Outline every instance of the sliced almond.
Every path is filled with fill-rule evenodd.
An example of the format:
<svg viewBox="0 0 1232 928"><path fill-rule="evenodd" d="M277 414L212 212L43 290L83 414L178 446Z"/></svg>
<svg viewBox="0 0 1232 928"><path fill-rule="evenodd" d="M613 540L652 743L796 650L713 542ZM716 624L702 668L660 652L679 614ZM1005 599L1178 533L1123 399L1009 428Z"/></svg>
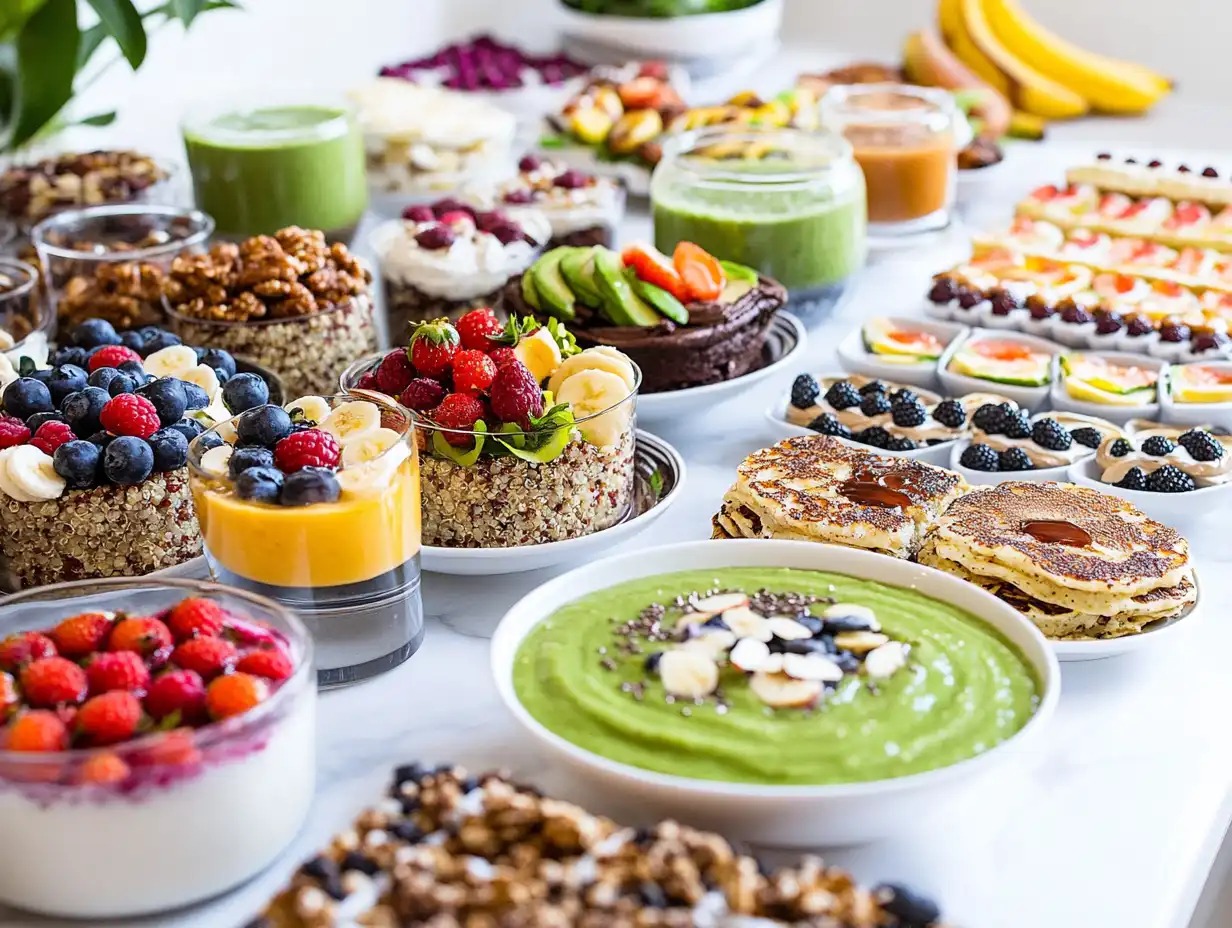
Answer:
<svg viewBox="0 0 1232 928"><path fill-rule="evenodd" d="M732 649L729 658L731 665L742 672L751 673L764 670L771 656L768 646L763 642L754 638L745 638L739 640Z"/></svg>
<svg viewBox="0 0 1232 928"><path fill-rule="evenodd" d="M725 610L722 614L722 620L738 638L750 637L767 643L773 636L766 618L755 612L746 605Z"/></svg>
<svg viewBox="0 0 1232 928"><path fill-rule="evenodd" d="M707 696L717 687L719 676L718 666L713 658L699 651L683 648L677 648L664 653L659 662L658 671L664 686L669 694L690 699Z"/></svg>
<svg viewBox="0 0 1232 928"><path fill-rule="evenodd" d="M713 614L718 613L741 606L745 606L750 601L744 593L724 593L702 599L695 604L696 611Z"/></svg>
<svg viewBox="0 0 1232 928"><path fill-rule="evenodd" d="M798 654L784 654L783 659L783 673L798 680L814 680L824 682L839 682L843 676L843 672L836 662L821 654L802 655Z"/></svg>
<svg viewBox="0 0 1232 928"><path fill-rule="evenodd" d="M822 682L814 680L798 680L781 673L757 672L750 678L750 689L764 704L773 708L797 708L814 705L823 692Z"/></svg>
<svg viewBox="0 0 1232 928"><path fill-rule="evenodd" d="M880 624L872 610L862 605L845 603L837 603L828 607L822 612L821 617L826 620L849 619L859 620L868 631L878 632L881 628Z"/></svg>
<svg viewBox="0 0 1232 928"><path fill-rule="evenodd" d="M868 631L856 631L854 632L844 632L835 636L835 644L837 648L850 651L857 654L869 652L889 642L888 636L880 633Z"/></svg>
<svg viewBox="0 0 1232 928"><path fill-rule="evenodd" d="M884 679L889 677L906 665L907 650L902 642L894 641L889 641L868 653L864 662L864 671L871 679Z"/></svg>
<svg viewBox="0 0 1232 928"><path fill-rule="evenodd" d="M771 634L783 640L798 640L812 637L812 632L802 624L793 618L778 616L767 619Z"/></svg>
<svg viewBox="0 0 1232 928"><path fill-rule="evenodd" d="M716 660L724 656L729 649L737 643L736 636L729 631L721 629L700 629L701 633L685 642L682 647L705 654Z"/></svg>

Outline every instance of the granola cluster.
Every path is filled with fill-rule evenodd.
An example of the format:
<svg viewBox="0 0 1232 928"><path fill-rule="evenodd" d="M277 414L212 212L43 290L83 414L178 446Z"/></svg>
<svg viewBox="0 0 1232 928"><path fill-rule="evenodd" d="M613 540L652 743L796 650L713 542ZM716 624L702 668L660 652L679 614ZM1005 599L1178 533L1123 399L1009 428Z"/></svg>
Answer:
<svg viewBox="0 0 1232 928"><path fill-rule="evenodd" d="M0 213L29 225L60 209L114 203L125 203L137 199L141 193L169 176L151 157L132 151L94 151L47 158L33 164L12 166L0 175Z"/></svg>
<svg viewBox="0 0 1232 928"><path fill-rule="evenodd" d="M217 243L206 254L181 256L173 262L164 291L174 310L183 316L205 320L239 322L307 316L336 307L351 298L367 294L372 279L369 270L342 244L327 245L323 232L291 227L278 231L274 236L254 236L239 244Z"/></svg>
<svg viewBox="0 0 1232 928"><path fill-rule="evenodd" d="M568 803L548 798L494 773L471 779L460 767L430 769L414 764L398 768L387 799L361 815L353 828L339 835L325 853L309 860L249 928L318 928L357 924L378 928L415 925L424 928L684 928L726 924L733 917L768 919L770 923L819 928L941 928L936 905L901 886L885 884L871 890L859 887L850 875L809 856L797 866L771 872L720 837L667 821L649 829L627 828Z"/></svg>

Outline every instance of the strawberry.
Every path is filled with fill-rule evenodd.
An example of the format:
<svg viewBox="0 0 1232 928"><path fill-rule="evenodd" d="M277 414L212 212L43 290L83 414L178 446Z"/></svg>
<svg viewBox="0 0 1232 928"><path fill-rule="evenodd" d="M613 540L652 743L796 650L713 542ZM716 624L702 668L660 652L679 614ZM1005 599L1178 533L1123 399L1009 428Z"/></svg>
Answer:
<svg viewBox="0 0 1232 928"><path fill-rule="evenodd" d="M688 302L690 295L682 277L670 259L649 245L641 244L634 244L627 247L622 254L622 259L625 266L630 267L639 279L665 290L682 302Z"/></svg>
<svg viewBox="0 0 1232 928"><path fill-rule="evenodd" d="M26 702L33 706L49 708L61 703L80 703L88 694L88 680L84 669L65 658L56 656L37 659L28 664L22 669L20 679Z"/></svg>
<svg viewBox="0 0 1232 928"><path fill-rule="evenodd" d="M264 645L277 645L280 640L280 636L264 623L252 620L229 616L226 622L226 630L229 638L242 644L251 646Z"/></svg>
<svg viewBox="0 0 1232 928"><path fill-rule="evenodd" d="M438 405L445 395L445 387L439 382L430 378L414 378L398 398L400 403L410 409L418 411L423 411L433 408Z"/></svg>
<svg viewBox="0 0 1232 928"><path fill-rule="evenodd" d="M274 681L284 681L292 675L294 668L290 658L281 648L262 648L246 652L236 664L236 671L250 674Z"/></svg>
<svg viewBox="0 0 1232 928"><path fill-rule="evenodd" d="M220 636L228 614L216 601L200 597L193 597L182 601L170 610L164 621L177 641L182 642L195 636Z"/></svg>
<svg viewBox="0 0 1232 928"><path fill-rule="evenodd" d="M99 745L112 744L124 741L132 737L141 721L142 709L140 701L132 693L124 691L111 691L91 698L79 710L76 720L76 730L90 744Z"/></svg>
<svg viewBox="0 0 1232 928"><path fill-rule="evenodd" d="M519 361L508 363L500 367L490 389L490 400L493 414L502 422L513 422L528 430L530 426L529 417L543 414L543 393L538 382L525 365Z"/></svg>
<svg viewBox="0 0 1232 928"><path fill-rule="evenodd" d="M50 636L54 642L59 654L73 658L80 658L99 650L103 645L112 627L113 618L105 613L85 613L63 620L50 631Z"/></svg>
<svg viewBox="0 0 1232 928"><path fill-rule="evenodd" d="M673 261L675 268L684 284L690 299L698 301L708 301L718 299L726 283L725 274L717 259L699 246L690 242L679 242L673 252Z"/></svg>
<svg viewBox="0 0 1232 928"><path fill-rule="evenodd" d="M171 656L171 662L182 669L196 671L205 681L231 670L238 658L238 652L234 644L224 639L206 637L189 640L176 647Z"/></svg>
<svg viewBox="0 0 1232 928"><path fill-rule="evenodd" d="M99 652L91 658L85 666L90 693L94 695L116 690L136 692L144 692L150 684L150 673L140 655L132 651Z"/></svg>
<svg viewBox="0 0 1232 928"><path fill-rule="evenodd" d="M57 651L52 640L44 634L29 631L15 633L0 641L0 669L10 672L15 672L31 661L56 655Z"/></svg>
<svg viewBox="0 0 1232 928"><path fill-rule="evenodd" d="M65 725L53 712L45 710L31 710L21 714L8 726L4 746L7 750L19 752L49 752L64 751L68 746L68 731Z"/></svg>
<svg viewBox="0 0 1232 928"><path fill-rule="evenodd" d="M188 766L198 763L201 759L201 754L196 746L194 733L191 728L178 728L167 733L154 744L142 751L134 760L148 766Z"/></svg>
<svg viewBox="0 0 1232 928"><path fill-rule="evenodd" d="M139 654L155 665L162 665L170 654L174 644L171 632L163 622L153 617L125 617L115 624L108 641L108 649L112 651L133 651Z"/></svg>
<svg viewBox="0 0 1232 928"><path fill-rule="evenodd" d="M83 784L89 784L100 785L120 782L127 778L131 772L127 763L117 755L110 752L93 755L85 761L78 770L77 781Z"/></svg>
<svg viewBox="0 0 1232 928"><path fill-rule="evenodd" d="M502 345L489 352L489 357L494 363L498 370L506 364L520 360L512 347Z"/></svg>
<svg viewBox="0 0 1232 928"><path fill-rule="evenodd" d="M486 307L473 310L463 315L459 320L456 327L459 335L462 347L469 350L487 351L494 345L490 339L502 335L503 328L491 309Z"/></svg>
<svg viewBox="0 0 1232 928"><path fill-rule="evenodd" d="M410 342L410 357L415 368L421 375L431 377L440 377L448 371L458 346L459 336L457 330L445 319L419 324L413 331Z"/></svg>
<svg viewBox="0 0 1232 928"><path fill-rule="evenodd" d="M492 383L497 373L497 367L494 361L481 351L468 349L457 352L453 358L452 369L455 391L478 394L487 390Z"/></svg>
<svg viewBox="0 0 1232 928"><path fill-rule="evenodd" d="M269 694L268 683L259 677L243 672L219 677L209 684L206 695L206 705L212 719L219 720L242 714L265 700Z"/></svg>
<svg viewBox="0 0 1232 928"><path fill-rule="evenodd" d="M169 670L153 680L144 699L145 710L158 722L178 711L182 722L198 722L205 718L206 687L200 675L192 670Z"/></svg>
<svg viewBox="0 0 1232 928"><path fill-rule="evenodd" d="M386 354L379 364L375 372L375 379L376 389L390 396L397 397L416 375L416 371L411 362L408 351L404 349L395 349Z"/></svg>
<svg viewBox="0 0 1232 928"><path fill-rule="evenodd" d="M465 393L453 393L446 396L436 408L428 412L428 417L444 429L457 431L445 431L441 433L449 444L457 446L468 446L472 441L471 432L476 422L482 418L485 411L483 403L476 397Z"/></svg>

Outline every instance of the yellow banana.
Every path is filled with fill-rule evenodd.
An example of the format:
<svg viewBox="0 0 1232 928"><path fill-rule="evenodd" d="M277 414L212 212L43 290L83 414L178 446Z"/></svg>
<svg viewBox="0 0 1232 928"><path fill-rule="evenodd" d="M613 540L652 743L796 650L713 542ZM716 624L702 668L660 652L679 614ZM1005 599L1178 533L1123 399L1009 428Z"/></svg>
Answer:
<svg viewBox="0 0 1232 928"><path fill-rule="evenodd" d="M1163 77L1138 66L1099 55L1078 47L1047 31L1027 15L1015 0L982 0L986 16L997 39L1021 59L1028 61L1043 75L1082 96L1097 110L1115 114L1130 115L1143 113L1167 93L1168 82Z"/></svg>
<svg viewBox="0 0 1232 928"><path fill-rule="evenodd" d="M1011 116L1007 133L1011 137L1036 141L1041 140L1045 137L1046 129L1046 122L1040 117L1017 110L1014 110Z"/></svg>

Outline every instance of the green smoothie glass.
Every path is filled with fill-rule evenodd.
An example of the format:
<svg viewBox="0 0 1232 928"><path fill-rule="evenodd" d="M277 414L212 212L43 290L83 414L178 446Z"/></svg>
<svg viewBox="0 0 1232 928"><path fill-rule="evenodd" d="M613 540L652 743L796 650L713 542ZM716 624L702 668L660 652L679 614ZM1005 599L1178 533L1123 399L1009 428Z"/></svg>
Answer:
<svg viewBox="0 0 1232 928"><path fill-rule="evenodd" d="M830 311L866 260L866 223L865 182L848 142L836 133L769 127L712 126L671 139L650 180L655 246L669 255L680 241L692 241L719 258L751 266L763 275L780 281L790 292L792 311L818 314Z"/></svg>
<svg viewBox="0 0 1232 928"><path fill-rule="evenodd" d="M218 235L232 239L271 233L292 225L322 230L331 241L347 241L353 233L368 203L363 140L353 113L347 104L316 101L221 105L190 114L181 126L193 183L196 205L215 219Z"/></svg>

